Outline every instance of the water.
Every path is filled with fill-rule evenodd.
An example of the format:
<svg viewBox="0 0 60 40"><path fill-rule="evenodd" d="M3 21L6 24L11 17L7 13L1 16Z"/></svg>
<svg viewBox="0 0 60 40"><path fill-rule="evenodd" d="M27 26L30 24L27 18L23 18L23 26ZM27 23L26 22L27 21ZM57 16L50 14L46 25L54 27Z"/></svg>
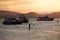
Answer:
<svg viewBox="0 0 60 40"><path fill-rule="evenodd" d="M50 22L52 21L48 22L45 22L41 21L43 22L38 22L34 19L30 19L29 23L31 24L31 30L29 32L28 27L29 26L27 22L27 24L17 25L4 25L2 24L3 20L4 19L0 19L0 40L60 40L60 23L55 22L57 21Z"/></svg>

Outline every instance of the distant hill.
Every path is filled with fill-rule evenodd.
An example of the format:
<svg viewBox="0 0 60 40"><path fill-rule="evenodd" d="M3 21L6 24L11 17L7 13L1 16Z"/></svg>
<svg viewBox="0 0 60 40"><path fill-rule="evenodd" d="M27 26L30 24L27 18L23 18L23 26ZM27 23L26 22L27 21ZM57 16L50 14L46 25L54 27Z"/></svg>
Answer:
<svg viewBox="0 0 60 40"><path fill-rule="evenodd" d="M21 15L25 15L27 17L32 18L40 16L41 15L39 15L35 12L30 12L26 14L24 14L16 12L6 11L0 10L0 18L4 18L5 16L9 16L16 17Z"/></svg>
<svg viewBox="0 0 60 40"><path fill-rule="evenodd" d="M41 16L35 12L29 12L26 16L30 18L37 18L35 17Z"/></svg>
<svg viewBox="0 0 60 40"><path fill-rule="evenodd" d="M0 10L0 18L2 18L6 16L15 16L21 14L16 12L6 11Z"/></svg>
<svg viewBox="0 0 60 40"><path fill-rule="evenodd" d="M50 14L48 14L49 17L58 18L60 18L60 12L53 12Z"/></svg>
<svg viewBox="0 0 60 40"><path fill-rule="evenodd" d="M21 13L15 12L10 11L0 10L0 18L4 18L6 16L18 17L21 15L24 15L29 18L35 18L40 16L44 16L46 15L39 14L35 12L30 12L25 14ZM50 17L57 18L60 18L60 12L53 12L50 14L46 14Z"/></svg>

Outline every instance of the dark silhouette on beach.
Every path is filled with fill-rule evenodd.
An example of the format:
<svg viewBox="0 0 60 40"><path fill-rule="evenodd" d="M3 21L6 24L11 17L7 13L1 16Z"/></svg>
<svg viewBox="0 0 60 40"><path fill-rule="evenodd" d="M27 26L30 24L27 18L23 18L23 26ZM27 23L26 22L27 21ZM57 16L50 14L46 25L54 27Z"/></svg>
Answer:
<svg viewBox="0 0 60 40"><path fill-rule="evenodd" d="M50 18L47 16L43 16L45 17L38 17L37 21L53 21L54 19L55 18Z"/></svg>
<svg viewBox="0 0 60 40"><path fill-rule="evenodd" d="M5 25L13 25L25 23L28 23L29 20L24 16L23 15L19 17L18 20L16 18L12 17L5 17L3 23Z"/></svg>

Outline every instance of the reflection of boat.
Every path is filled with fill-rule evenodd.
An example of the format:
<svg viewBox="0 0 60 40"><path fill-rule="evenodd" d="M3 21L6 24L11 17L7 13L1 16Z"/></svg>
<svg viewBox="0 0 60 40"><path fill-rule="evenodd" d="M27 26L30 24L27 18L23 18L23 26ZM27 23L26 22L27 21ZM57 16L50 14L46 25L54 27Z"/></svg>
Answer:
<svg viewBox="0 0 60 40"><path fill-rule="evenodd" d="M8 25L17 24L28 23L28 19L24 16L22 17L21 15L18 19L17 21L17 19L12 17L8 17L4 19L3 24Z"/></svg>
<svg viewBox="0 0 60 40"><path fill-rule="evenodd" d="M45 17L40 17L36 20L39 21L53 21L54 18L50 18L47 16L43 16Z"/></svg>

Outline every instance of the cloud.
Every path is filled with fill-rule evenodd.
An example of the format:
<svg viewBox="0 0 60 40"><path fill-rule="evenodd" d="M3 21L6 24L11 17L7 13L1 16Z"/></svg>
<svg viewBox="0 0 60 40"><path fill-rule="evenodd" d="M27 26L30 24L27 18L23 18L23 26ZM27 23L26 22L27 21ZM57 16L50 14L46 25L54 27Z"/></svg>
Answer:
<svg viewBox="0 0 60 40"><path fill-rule="evenodd" d="M0 0L0 10L6 10L19 12L27 12L31 11L40 12L49 12L56 11L60 11L60 0Z"/></svg>

